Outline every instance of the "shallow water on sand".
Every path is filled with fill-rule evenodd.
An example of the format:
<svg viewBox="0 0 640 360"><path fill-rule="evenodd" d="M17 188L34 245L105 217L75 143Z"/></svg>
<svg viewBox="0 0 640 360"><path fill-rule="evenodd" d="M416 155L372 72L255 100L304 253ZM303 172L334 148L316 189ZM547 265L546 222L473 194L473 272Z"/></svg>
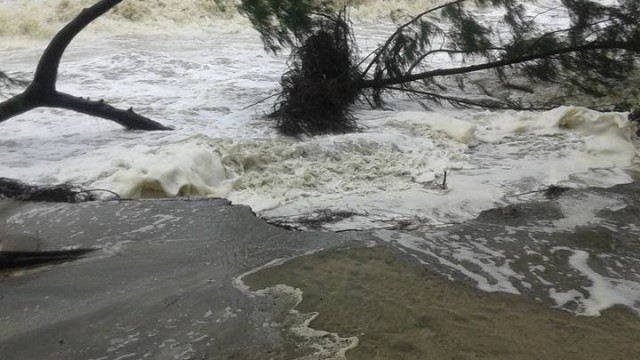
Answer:
<svg viewBox="0 0 640 360"><path fill-rule="evenodd" d="M622 308L609 309L597 318L575 316L569 313L553 309L526 298L498 293L484 293L470 287L443 279L398 257L392 250L378 247L369 249L333 250L292 260L283 265L263 270L246 278L246 282L256 290L283 283L301 290L304 298L296 309L303 313L319 313L311 323L311 327L337 333L344 337L357 337L359 345L345 353L348 359L566 359L632 359L640 355L640 322L635 314Z"/></svg>

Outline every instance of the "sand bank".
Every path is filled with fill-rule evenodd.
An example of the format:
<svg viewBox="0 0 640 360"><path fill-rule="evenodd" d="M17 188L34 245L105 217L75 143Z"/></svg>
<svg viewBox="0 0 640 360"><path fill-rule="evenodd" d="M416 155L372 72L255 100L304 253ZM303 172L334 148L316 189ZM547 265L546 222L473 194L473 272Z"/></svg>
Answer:
<svg viewBox="0 0 640 360"><path fill-rule="evenodd" d="M319 312L319 316L310 324L313 328L336 332L341 336L357 336L360 342L356 349L347 352L347 359L597 359L640 359L640 319L630 311L622 308L615 308L605 311L601 317L585 317L554 309L522 296L483 292L460 283L447 280L428 272L382 247L366 249L332 250L314 255L296 258L281 266L270 268L249 276L244 280L253 288L263 288L283 283L302 289L304 301L297 308L303 312Z"/></svg>

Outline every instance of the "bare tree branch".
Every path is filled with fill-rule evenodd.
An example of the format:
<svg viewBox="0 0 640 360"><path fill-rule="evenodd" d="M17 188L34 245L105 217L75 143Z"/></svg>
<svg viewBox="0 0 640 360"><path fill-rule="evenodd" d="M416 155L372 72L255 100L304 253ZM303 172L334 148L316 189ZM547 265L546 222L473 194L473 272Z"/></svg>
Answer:
<svg viewBox="0 0 640 360"><path fill-rule="evenodd" d="M55 107L67 109L113 121L122 125L129 129L142 130L170 130L166 126L135 113L131 109L127 111L117 109L104 103L104 101L91 101L55 91L59 64L64 52L74 37L93 21L123 1L121 0L102 0L84 10L56 34L45 50L37 66L33 81L24 92L13 97L0 104L0 123L37 107Z"/></svg>

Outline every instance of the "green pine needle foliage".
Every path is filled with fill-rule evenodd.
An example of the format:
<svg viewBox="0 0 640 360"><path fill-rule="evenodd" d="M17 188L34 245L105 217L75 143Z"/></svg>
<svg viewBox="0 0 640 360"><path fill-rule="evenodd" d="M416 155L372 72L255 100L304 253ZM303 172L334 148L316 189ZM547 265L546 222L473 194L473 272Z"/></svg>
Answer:
<svg viewBox="0 0 640 360"><path fill-rule="evenodd" d="M387 91L405 91L420 101L448 102L456 106L474 106L494 108L543 109L576 101L596 108L626 110L640 105L638 57L640 48L640 0L618 0L609 6L594 0L560 0L551 8L540 7L539 13L527 13L525 5L536 1L510 0L454 0L413 15L394 12L392 19L398 27L360 66L356 66L354 41L344 43L352 61L341 63L343 76L335 78L350 82L345 86L354 97L347 97L355 103L358 96L367 95L373 104L380 105ZM312 37L326 29L318 25L318 18L335 19L341 16L327 1L299 0L242 0L241 8L260 33L267 49L275 52L289 45L293 50L293 70L305 72L305 63L300 60L301 50ZM546 12L563 11L568 22L562 25L540 23ZM435 62L435 57L447 54L455 65L442 70ZM561 96L550 96L549 87L560 89ZM500 20L486 15L489 9L501 15ZM291 72L283 76L283 86L291 81ZM281 101L291 93L285 87ZM533 96L537 87L546 90Z"/></svg>
<svg viewBox="0 0 640 360"><path fill-rule="evenodd" d="M293 136L304 134L310 135L351 132L356 129L355 121L350 112L351 107L358 97L360 91L357 85L360 76L357 71L355 49L350 25L346 21L345 13L341 12L335 17L328 16L313 19L313 31L297 39L302 43L294 48L290 56L289 69L282 77L281 82L282 91L274 106L274 110L270 115L276 122L277 127L283 134Z"/></svg>

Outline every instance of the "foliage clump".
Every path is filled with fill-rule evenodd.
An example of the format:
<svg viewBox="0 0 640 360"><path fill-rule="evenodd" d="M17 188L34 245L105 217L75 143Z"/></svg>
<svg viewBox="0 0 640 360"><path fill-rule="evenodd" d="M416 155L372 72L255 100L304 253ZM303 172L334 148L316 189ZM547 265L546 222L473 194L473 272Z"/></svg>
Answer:
<svg viewBox="0 0 640 360"><path fill-rule="evenodd" d="M294 48L290 56L289 70L281 77L282 90L269 117L275 119L279 130L286 135L342 133L350 132L356 129L356 124L349 107L357 100L360 91L357 85L360 76L357 67L352 35L343 12L337 16L323 18L316 21L312 32L300 39L302 44Z"/></svg>
<svg viewBox="0 0 640 360"><path fill-rule="evenodd" d="M286 47L296 47L299 42L316 28L314 18L315 14L333 14L330 1L320 0L242 0L238 7L240 12L248 17L255 29L259 32L266 50L276 53Z"/></svg>

